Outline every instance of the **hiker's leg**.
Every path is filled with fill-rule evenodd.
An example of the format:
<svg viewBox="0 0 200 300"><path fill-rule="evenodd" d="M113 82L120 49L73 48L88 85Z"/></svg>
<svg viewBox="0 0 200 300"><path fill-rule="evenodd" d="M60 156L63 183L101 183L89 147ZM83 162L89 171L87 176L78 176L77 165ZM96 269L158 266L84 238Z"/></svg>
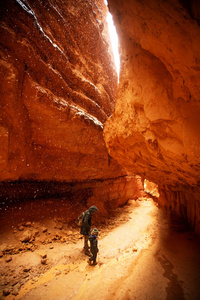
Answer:
<svg viewBox="0 0 200 300"><path fill-rule="evenodd" d="M96 251L93 255L93 262L96 263L97 253Z"/></svg>
<svg viewBox="0 0 200 300"><path fill-rule="evenodd" d="M96 261L97 253L93 253L93 255L94 256L90 257L89 261L90 265L93 261L93 265L96 265L98 263Z"/></svg>
<svg viewBox="0 0 200 300"><path fill-rule="evenodd" d="M89 261L93 261L94 259L93 255L92 257L89 258Z"/></svg>
<svg viewBox="0 0 200 300"><path fill-rule="evenodd" d="M89 237L88 235L84 235L84 247L85 251L89 251L89 247L88 243Z"/></svg>

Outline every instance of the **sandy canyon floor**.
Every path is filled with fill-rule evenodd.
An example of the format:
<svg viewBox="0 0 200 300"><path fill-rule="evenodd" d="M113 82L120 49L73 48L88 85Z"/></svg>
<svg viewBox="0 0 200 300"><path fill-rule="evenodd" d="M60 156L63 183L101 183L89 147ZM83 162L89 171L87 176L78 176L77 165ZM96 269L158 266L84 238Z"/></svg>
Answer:
<svg viewBox="0 0 200 300"><path fill-rule="evenodd" d="M113 299L126 300L130 299L146 300L179 300L183 299L190 300L200 300L200 242L181 220L171 220L160 210L152 199L143 197L137 200L129 200L127 205L112 212L106 220L94 221L92 227L98 227L100 233L98 241L99 247L98 263L95 267L88 264L88 258L83 251L83 240L76 225L69 226L60 218L46 218L41 222L27 221L9 230L1 230L0 241L0 299L47 300L72 300L84 299L107 300Z"/></svg>

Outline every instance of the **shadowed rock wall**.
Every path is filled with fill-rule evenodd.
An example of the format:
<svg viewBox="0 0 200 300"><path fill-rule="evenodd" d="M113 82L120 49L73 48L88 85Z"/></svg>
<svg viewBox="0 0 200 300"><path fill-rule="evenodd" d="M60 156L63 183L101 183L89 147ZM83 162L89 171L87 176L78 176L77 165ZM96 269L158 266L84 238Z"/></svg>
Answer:
<svg viewBox="0 0 200 300"><path fill-rule="evenodd" d="M200 124L200 34L199 18L200 6L196 1L146 1L131 1L109 0L110 11L113 15L119 36L121 55L121 65L120 82L115 112L106 123L104 133L107 146L111 155L124 167L130 172L141 176L159 185L160 193L160 204L186 218L200 235L200 134L199 128Z"/></svg>
<svg viewBox="0 0 200 300"><path fill-rule="evenodd" d="M107 9L103 1L72 1L53 0L49 1L36 0L7 0L1 3L0 15L1 23L0 32L1 36L0 45L1 58L0 65L1 78L0 143L0 180L6 183L1 185L1 196L10 199L8 180L17 187L22 181L23 192L15 188L15 198L25 197L30 194L29 188L35 180L33 196L37 191L37 183L41 191L41 186L45 187L45 181L53 182L49 186L49 193L58 192L60 181L69 182L90 182L94 179L102 180L117 177L117 182L127 174L108 154L103 137L103 126L108 116L112 115L117 84L117 77L110 49L110 43L107 33L107 26L105 21ZM57 181L59 186L55 187Z"/></svg>

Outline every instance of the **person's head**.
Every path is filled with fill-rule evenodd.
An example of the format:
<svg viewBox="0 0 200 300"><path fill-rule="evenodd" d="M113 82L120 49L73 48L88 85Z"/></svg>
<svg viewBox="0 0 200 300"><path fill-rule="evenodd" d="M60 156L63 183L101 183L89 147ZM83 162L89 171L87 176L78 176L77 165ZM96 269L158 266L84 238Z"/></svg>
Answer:
<svg viewBox="0 0 200 300"><path fill-rule="evenodd" d="M96 228L95 227L92 231L92 235L98 236L98 229Z"/></svg>
<svg viewBox="0 0 200 300"><path fill-rule="evenodd" d="M98 210L99 209L95 206L91 206L89 209L89 212L92 214L96 213Z"/></svg>

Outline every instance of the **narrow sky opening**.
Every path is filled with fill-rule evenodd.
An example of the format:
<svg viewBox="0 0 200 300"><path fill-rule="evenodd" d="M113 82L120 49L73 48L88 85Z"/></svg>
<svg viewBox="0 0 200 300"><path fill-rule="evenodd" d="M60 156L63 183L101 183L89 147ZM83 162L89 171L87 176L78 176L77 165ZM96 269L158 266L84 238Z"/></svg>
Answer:
<svg viewBox="0 0 200 300"><path fill-rule="evenodd" d="M118 38L117 34L116 29L113 22L112 15L109 13L108 12L107 20L109 32L111 41L112 47L114 58L115 63L118 77L118 82L119 80L120 62L120 61L118 49Z"/></svg>

